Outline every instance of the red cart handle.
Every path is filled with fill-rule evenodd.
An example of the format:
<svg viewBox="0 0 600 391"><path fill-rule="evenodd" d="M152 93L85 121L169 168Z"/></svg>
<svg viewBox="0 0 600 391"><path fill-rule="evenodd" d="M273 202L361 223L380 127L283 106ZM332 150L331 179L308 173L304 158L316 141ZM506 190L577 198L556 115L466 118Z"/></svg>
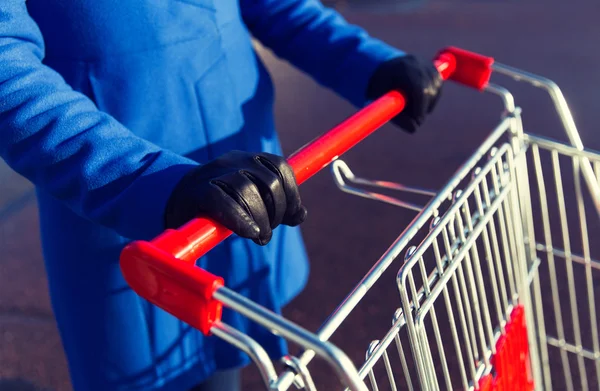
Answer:
<svg viewBox="0 0 600 391"><path fill-rule="evenodd" d="M195 266L195 261L231 235L231 231L208 219L200 217L192 220L177 230L167 230L150 242L136 241L125 247L121 254L120 263L125 280L136 293L175 316L208 334L212 323L220 317L222 304L212 298L213 293L223 285L223 279ZM393 91L388 93L367 106L331 130L311 142L289 157L288 161L296 176L297 183L301 184L401 112L405 106L405 100L401 93ZM481 90L490 78L493 59L452 47L439 51L434 63L444 80L450 79Z"/></svg>

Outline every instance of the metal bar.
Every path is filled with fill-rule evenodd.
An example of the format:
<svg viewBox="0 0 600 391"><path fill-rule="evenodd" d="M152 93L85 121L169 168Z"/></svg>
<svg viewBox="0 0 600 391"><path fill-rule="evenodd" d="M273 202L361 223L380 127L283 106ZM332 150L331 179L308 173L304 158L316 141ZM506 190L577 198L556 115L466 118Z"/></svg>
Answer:
<svg viewBox="0 0 600 391"><path fill-rule="evenodd" d="M573 166L575 185L579 216L580 227L582 238L582 242L584 257L583 257L585 268L587 293L588 299L590 322L590 327L592 335L592 341L595 356L600 356L600 345L598 333L598 329L593 280L592 273L592 262L590 254L590 249L586 218L586 214L581 185L580 174L579 160L573 157ZM595 364L597 378L600 382L600 359Z"/></svg>
<svg viewBox="0 0 600 391"><path fill-rule="evenodd" d="M408 273L417 261L431 245L433 240L441 231L447 227L449 222L453 219L461 206L461 202L455 202L446 212L436 225L418 247L414 254L412 254L409 260L403 266L398 276L399 281L404 285L406 273ZM465 189L462 193L461 197L468 197L473 193L481 178L485 176L492 168L497 160L505 153L509 150L510 146L505 144L501 149L481 170L470 184ZM489 219L491 215L499 206L499 201L505 198L507 190L513 185L508 183L503 189L496 194L496 198L492 204L485 217L479 217L482 219ZM451 246L446 250L451 252ZM447 253L447 256L450 257L451 253ZM477 230L483 229L478 227Z"/></svg>
<svg viewBox="0 0 600 391"><path fill-rule="evenodd" d="M440 389L432 354L426 329L423 324L423 327L417 328L419 336L418 342L420 342L423 354L426 358L426 363L427 379L430 384L429 386L431 390L438 390Z"/></svg>
<svg viewBox="0 0 600 391"><path fill-rule="evenodd" d="M309 371L305 365L303 365L297 357L289 356L285 356L283 359L284 364L298 375L300 380L302 384L302 388L306 391L316 391L316 387L311 376Z"/></svg>
<svg viewBox="0 0 600 391"><path fill-rule="evenodd" d="M550 345L560 349L561 351L565 351L569 353L576 354L577 356L596 361L596 362L600 361L600 354L597 353L584 348L578 347L572 344L568 343L564 341L551 336L547 336L547 343Z"/></svg>
<svg viewBox="0 0 600 391"><path fill-rule="evenodd" d="M525 134L524 139L527 143L534 144L543 149L548 150L555 150L563 155L570 156L585 157L591 160L596 164L600 163L600 152L588 149L584 150L579 150L576 148L565 144L553 139L539 135Z"/></svg>
<svg viewBox="0 0 600 391"><path fill-rule="evenodd" d="M573 263L571 259L569 228L566 214L566 210L559 158L558 151L552 150L552 162L554 173L556 194L557 194L563 243L565 249L567 268L567 277L571 315L573 323L575 342L577 346L581 346L581 331L579 319L579 315L573 270ZM581 389L588 389L586 374L585 364L580 356L578 362L581 385Z"/></svg>
<svg viewBox="0 0 600 391"><path fill-rule="evenodd" d="M435 367L426 329L424 326L422 332L423 337L421 341L422 342L424 351L428 356L430 376L434 389L440 389L435 371ZM424 291L426 298L430 293L430 289L427 272L426 273L423 257L421 257L418 263L422 278ZM440 346L439 334L439 330L437 322L437 316L435 312L435 308L432 308L431 314L435 337ZM440 351L442 364L446 365L444 357L443 347ZM411 254L410 250L406 253Z"/></svg>
<svg viewBox="0 0 600 391"><path fill-rule="evenodd" d="M477 326L482 356L486 366L491 367L490 363L485 357L485 351L487 350L487 346L484 325L485 315L490 313L487 310L487 299L485 296L485 291L478 289L483 281L479 281L479 284L476 283L476 278L474 274L475 267L472 265L478 263L478 256L476 247L477 241L475 240L469 247L470 251L466 253L464 262L462 262L466 269L469 282L469 286L473 300L473 306L475 309L475 318L477 322ZM461 232L460 237L461 242L465 243L467 238L464 233L465 229L464 228L463 221L460 211L457 215L457 221ZM462 201L463 206L462 210L468 208L468 198L464 197ZM483 296L480 301L479 295ZM490 327L491 332L491 324L487 322Z"/></svg>
<svg viewBox="0 0 600 391"><path fill-rule="evenodd" d="M463 303L460 292L458 280L455 271L457 265L452 254L449 244L449 236L447 228L445 225L442 232L446 251L449 262L454 262L450 265L456 265L453 270L446 269L440 281L444 281L442 286L445 287L449 278L452 278L452 284L457 305L460 322L465 343L465 348L467 355L468 368L473 379L476 375L475 370L475 359L473 356L473 352L469 336ZM461 357L460 361L462 361L464 367L464 361ZM441 285L436 285L435 290L436 289ZM449 303L446 304L450 307Z"/></svg>
<svg viewBox="0 0 600 391"><path fill-rule="evenodd" d="M426 365L423 361L421 349L418 343L418 333L413 321L412 311L413 309L410 301L408 297L408 291L399 285L399 291L407 326L411 350L413 354L418 376L418 382L421 387L427 389L427 384Z"/></svg>
<svg viewBox="0 0 600 391"><path fill-rule="evenodd" d="M488 304L487 292L485 291L483 274L481 268L481 263L478 250L477 241L475 241L471 250L471 258L473 262L475 275L475 280L477 284L477 289L480 293L482 297L481 302L481 310L483 313L483 319L485 323L485 331L487 332L488 342L488 346L495 350L493 337L493 333L491 321L490 310ZM470 210L468 201L465 201L463 211L468 231L473 232L473 218ZM483 237L487 236L488 229L490 224L488 223L483 231ZM477 186L473 195L474 195L476 199L479 192L479 186ZM488 259L491 264L491 254L487 251ZM485 365L492 366L488 360ZM493 224L493 219L489 222ZM484 214L480 214L480 216L484 216ZM482 337L482 341L486 340Z"/></svg>
<svg viewBox="0 0 600 391"><path fill-rule="evenodd" d="M523 71L507 65L501 64L496 62L492 66L494 71L508 76L518 81L525 81L536 87L544 89L550 94L565 129L567 135L571 143L578 149L583 149L583 145L574 121L567 103L559 87L552 80Z"/></svg>
<svg viewBox="0 0 600 391"><path fill-rule="evenodd" d="M467 289L467 280L465 277L465 269L466 267L464 259L468 257L468 253L465 253L461 256L456 255L452 262L458 265L456 269L458 277L458 281L461 289L461 293L463 301L463 305L466 310L465 312L469 333L471 340L471 344L473 351L474 361L478 360L479 356L479 352L477 344L477 338L475 332L475 323L471 303L476 304L476 295L471 301ZM426 302L427 306L422 313L418 313L415 318L415 322L418 326L423 324L424 319L430 308L433 308L433 305L441 289L436 289L436 295L432 297ZM453 242L458 239L452 229L450 231L450 236ZM472 291L473 296L477 293L473 292ZM457 210L456 215L460 212ZM462 255L462 251L458 253ZM475 377L471 380L475 381ZM439 288L439 285L435 287Z"/></svg>
<svg viewBox="0 0 600 391"><path fill-rule="evenodd" d="M374 374L374 372L372 371L369 372L369 377L373 391L379 391L379 390Z"/></svg>
<svg viewBox="0 0 600 391"><path fill-rule="evenodd" d="M502 309L504 303L504 308L508 307L508 301L502 265L502 260L500 253L497 234L494 219L492 219L483 233L485 250L488 261L489 273L492 286L494 302L499 322L503 331L506 323ZM487 179L484 177L480 187L483 189L484 197L482 198L479 186L475 192L478 210L480 215L484 215L484 201L487 209L490 204L489 191ZM495 344L493 344L492 349L495 353Z"/></svg>
<svg viewBox="0 0 600 391"><path fill-rule="evenodd" d="M545 89L549 94L554 104L556 110L560 118L570 143L579 150L583 150L584 147L572 115L565 98L560 89L554 82L548 79L501 64L495 63L493 66L493 70L511 77L516 80L520 80L525 81L537 87ZM592 166L588 158L584 157L581 159L583 175L593 199L596 211L600 217L600 186L596 180Z"/></svg>
<svg viewBox="0 0 600 391"><path fill-rule="evenodd" d="M443 291L446 308L450 321L450 327L457 355L455 356L458 358L461 378L465 390L468 386L468 382L463 358L461 352L455 319L448 291L447 285L445 285ZM441 265L441 259L438 242L436 239L433 243L434 252L436 259L437 265L440 275L443 275L444 271ZM451 390L451 381L448 386ZM436 225L432 225L433 228Z"/></svg>
<svg viewBox="0 0 600 391"><path fill-rule="evenodd" d="M439 328L438 322L437 315L433 307L431 313L432 319L432 323L434 331L434 335L438 349L442 366L444 378L445 379L448 390L452 390L449 371ZM430 287L427 275L424 264L422 256L419 263L425 290L427 296L430 294ZM423 331L425 335L426 333L425 328ZM433 361L432 366L433 368Z"/></svg>
<svg viewBox="0 0 600 391"><path fill-rule="evenodd" d="M261 345L245 334L221 322L215 322L211 329L211 333L227 342L248 354L258 368L263 381L269 390L278 377L271 360L268 355Z"/></svg>
<svg viewBox="0 0 600 391"><path fill-rule="evenodd" d="M394 377L392 368L387 352L384 351L384 355L383 357L386 370L388 378L392 391L397 391L397 389Z"/></svg>
<svg viewBox="0 0 600 391"><path fill-rule="evenodd" d="M517 232L521 223L518 219L519 207L520 203L514 203L512 197L507 197L503 203L504 208L503 221L507 230L507 236L508 242L507 246L510 253L510 258L511 262L506 263L507 270L511 287L512 298L511 303L516 304L521 298L523 288L521 283L519 263L522 257L519 251L519 246L522 240ZM499 178L502 183L510 182L510 178L507 179L507 175L500 160L496 164L499 174Z"/></svg>
<svg viewBox="0 0 600 391"><path fill-rule="evenodd" d="M560 89L550 80L498 64L493 68L518 80L524 80L538 87L542 87L550 94L570 141L577 148L572 148L558 143L558 148L563 152L569 152L582 157L583 174L591 194L593 195L596 211L600 214L600 205L598 181L593 179L593 171L587 158L598 159L598 156L587 152L579 152L583 147L570 111ZM538 335L533 334L534 326L533 308L531 304L525 307L529 325L528 330L532 354L531 358L536 384L541 384L542 379L540 369L543 371L543 379L547 388L551 389L550 369L549 365L547 345L544 343L540 345L542 361L541 365L537 365L537 351L533 345L537 345L537 338L541 340L545 339L545 325L541 300L540 277L535 273L529 273L527 280L527 286L532 286L536 304L535 310L537 319ZM537 259L533 226L533 217L530 202L526 157L522 157L517 167L517 179L519 186L519 201L523 218L525 235L519 236L523 237L529 253L529 260L533 269ZM542 138L531 137L523 134L519 115L517 113L518 126L515 139L531 142L541 141L547 148L552 142L544 142ZM531 292L523 290L529 302ZM574 315L574 323L578 323L577 315ZM580 371L584 370L580 361ZM588 386L584 382L583 389ZM572 261L568 260L570 266Z"/></svg>
<svg viewBox="0 0 600 391"><path fill-rule="evenodd" d="M583 256L572 253L571 255L572 261L597 270L600 270L600 261L595 259L587 258L587 256ZM538 242L536 245L536 249L543 252L550 253L561 258L566 259L566 254L564 250L553 247L548 246Z"/></svg>
<svg viewBox="0 0 600 391"><path fill-rule="evenodd" d="M523 125L520 113L513 112L513 131L512 143L514 151L513 165L511 167L517 186L511 196L514 208L520 207L520 215L523 223L519 228L520 233L518 239L525 246L516 260L522 259L522 263L525 267L523 274L527 274L527 262L532 262L537 256L534 248L535 236L527 160L528 145L525 141L525 135L523 131ZM526 317L531 367L535 384L541 386L543 381L547 389L551 389L551 378L547 347L546 343L540 343L545 336L545 326L543 310L541 303L541 295L539 275L535 274L533 282L534 298L537 306L534 308L529 287L530 283L528 278L523 291L526 295L525 300L528 304L524 307ZM537 319L537 335L535 332L536 326Z"/></svg>
<svg viewBox="0 0 600 391"><path fill-rule="evenodd" d="M368 371L372 370L375 365L382 356L385 351L398 335L401 328L406 324L405 320L403 316L398 316L395 320L390 330L386 334L382 340L378 342L376 347L372 350L366 359L365 363L363 364L358 373L360 378L364 379L368 372Z"/></svg>
<svg viewBox="0 0 600 391"><path fill-rule="evenodd" d="M316 351L320 356L330 363L337 373L340 379L349 387L354 390L365 391L369 391L360 378L351 360L339 349L335 346L325 341L320 340L315 334L311 333L297 325L259 305L243 296L225 287L221 287L213 295L215 299L220 301L227 306L254 321L276 332L291 341Z"/></svg>
<svg viewBox="0 0 600 391"><path fill-rule="evenodd" d="M536 329L537 335L533 336L539 349L541 363L538 368L533 368L534 380L537 384L543 384L546 389L552 390L552 380L548 348L546 341L546 330L540 280L540 274L536 273L533 277L533 291L535 303L535 320L537 323L530 324L527 329L530 334ZM524 242L527 247L529 261L533 263L538 260L534 225L533 218L533 209L531 205L530 181L527 158L527 148L519 153L518 159L515 159L519 198L522 204L522 212L525 216L524 233ZM525 140L525 136L521 130L518 136L521 140ZM533 315L534 307L524 309ZM522 128L521 116L517 116L520 128Z"/></svg>
<svg viewBox="0 0 600 391"><path fill-rule="evenodd" d="M510 293L510 302L512 302L516 296L516 291L514 279L514 275L512 269L513 258L515 254L511 247L511 243L508 238L512 236L512 228L509 224L507 228L505 211L506 208L501 204L498 210L497 219L499 223L502 241L502 246L506 269L506 274L508 281ZM494 166L492 169L492 180L495 192L498 193L500 191L500 187L499 183L500 179L499 172L497 172L503 168ZM486 196L486 202L488 205L488 209L491 203L487 186L483 189ZM498 265L499 270L503 270L501 262ZM509 206L508 205L508 201L504 202Z"/></svg>
<svg viewBox="0 0 600 391"><path fill-rule="evenodd" d="M510 192L511 207L513 214L513 222L515 233L515 238L518 244L517 248L518 256L516 259L519 272L521 279L520 283L522 287L521 295L520 299L524 306L524 310L526 324L531 325L535 324L531 294L528 282L528 269L523 228L523 223L526 215L518 208L531 208L531 204L519 196L518 187L513 187ZM530 349L529 357L534 380L537 384L541 384L540 360L539 356L538 343L535 332L533 327L527 327L528 340ZM525 159L523 150L515 157L508 153L507 160L511 182L519 184L518 158Z"/></svg>
<svg viewBox="0 0 600 391"><path fill-rule="evenodd" d="M349 186L346 182L347 181L353 184L369 186L373 187L422 195L432 197L436 196L436 192L420 188L406 186L401 184L385 181L375 181L356 177L344 161L338 159L332 163L331 168L335 182L339 189L347 193L397 206L415 211L421 211L423 206L403 201L386 195Z"/></svg>
<svg viewBox="0 0 600 391"><path fill-rule="evenodd" d="M410 373L408 367L407 362L399 335L396 335L394 339L396 344L396 346L401 362L401 364L403 371L408 387L409 391L413 391L414 390Z"/></svg>
<svg viewBox="0 0 600 391"><path fill-rule="evenodd" d="M375 377L373 369L372 368L369 372L369 378L374 391L379 391L379 390ZM372 354L373 350L377 348L379 341L375 340L376 341L372 341L367 350L366 357L364 358L368 359ZM385 350L382 351L385 352Z"/></svg>
<svg viewBox="0 0 600 391"><path fill-rule="evenodd" d="M532 265L528 272L527 277L527 285L531 286L534 280L539 273L539 267L541 264L541 260L537 257L532 264Z"/></svg>
<svg viewBox="0 0 600 391"><path fill-rule="evenodd" d="M542 217L544 232L544 238L548 247L552 249L552 239L547 199L539 149L538 145L533 145L532 148L540 198L542 213ZM564 341L564 330L562 317L561 306L558 294L558 286L556 274L554 258L552 252L547 252L550 274L550 278L555 317L555 321L559 337ZM568 358L564 352L561 352L565 380L567 387L571 391L574 389L569 365Z"/></svg>
<svg viewBox="0 0 600 391"><path fill-rule="evenodd" d="M465 340L469 366L471 373L472 379L474 383L479 379L479 371L475 369L474 365L475 361L473 357L468 335L465 319L465 312L462 306L461 295L457 285L455 272L457 269L460 276L460 270L459 266L462 262L462 259L466 256L474 242L479 236L482 230L495 214L496 211L512 187L510 183L495 200L487 214L483 218L484 220L474 228L474 230L463 244L462 248L450 262L439 282L434 289L432 293L434 297L424 302L420 312L416 316L415 322L422 328L424 317L429 309L433 304L441 289L445 289L448 280L452 277L455 295L459 308L459 314L462 321L463 333L465 336ZM452 256L446 226L442 226L442 231L447 253L450 259ZM481 354L485 354L484 361L489 359L491 353L491 349L486 349ZM482 371L487 367L484 365Z"/></svg>
<svg viewBox="0 0 600 391"><path fill-rule="evenodd" d="M495 94L501 98L507 114L514 112L516 108L514 99L512 94L505 88L500 86L493 83L488 83L485 89L488 92Z"/></svg>
<svg viewBox="0 0 600 391"><path fill-rule="evenodd" d="M450 263L444 274L440 279L440 281L433 290L429 300L425 301L422 306L421 311L419 314L419 323L422 322L422 318L427 312L432 304L441 292L442 287L446 284L451 276L454 276L453 272L455 271L462 262L462 260L467 254L475 240L478 238L486 224L491 220L499 206L506 196L512 187L510 184L504 188L497 198L494 201L484 217L482 222L475 227L471 235L467 238L459 252L455 256Z"/></svg>
<svg viewBox="0 0 600 391"><path fill-rule="evenodd" d="M424 327L421 334L421 331L418 327L414 327L414 332L416 336L411 342L416 342L415 346L419 346L419 354L421 381L429 383L428 388L434 390L438 389L437 380L432 368L433 366L432 360L428 346L424 346L423 335L425 334ZM420 302L414 281L413 273L411 272L408 276L410 290L413 297L412 304L417 314L420 307L419 301ZM414 247L412 247L407 250L407 257L414 252ZM425 289L423 297L426 297L427 292L425 287L422 287ZM412 326L412 317L409 316L409 322ZM407 313L410 310L406 309Z"/></svg>

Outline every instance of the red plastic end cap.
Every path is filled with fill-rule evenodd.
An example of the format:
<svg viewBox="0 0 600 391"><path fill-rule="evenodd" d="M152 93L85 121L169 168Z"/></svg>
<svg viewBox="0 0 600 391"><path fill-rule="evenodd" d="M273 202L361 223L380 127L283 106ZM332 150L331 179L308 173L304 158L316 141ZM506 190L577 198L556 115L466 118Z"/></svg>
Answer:
<svg viewBox="0 0 600 391"><path fill-rule="evenodd" d="M210 335L210 330L213 324L221 319L222 311L222 303L213 298L213 293L224 285L224 280L192 264L187 263L145 241L138 241L130 244L122 251L120 261L121 269L127 284L139 295L153 304L198 329L206 335Z"/></svg>
<svg viewBox="0 0 600 391"><path fill-rule="evenodd" d="M450 79L465 85L481 90L487 85L491 76L494 60L493 58L474 53L466 50L454 47L448 47L441 50L438 54L438 58L448 54L453 56L456 62L456 67L450 76Z"/></svg>

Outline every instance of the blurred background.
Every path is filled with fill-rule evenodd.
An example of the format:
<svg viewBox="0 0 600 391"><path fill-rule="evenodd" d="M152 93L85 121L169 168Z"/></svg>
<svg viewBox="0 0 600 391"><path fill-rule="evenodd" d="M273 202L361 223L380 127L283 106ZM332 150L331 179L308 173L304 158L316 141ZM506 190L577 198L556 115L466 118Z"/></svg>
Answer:
<svg viewBox="0 0 600 391"><path fill-rule="evenodd" d="M600 53L598 49L600 4L592 0L570 1L546 0L323 0L328 5L337 8L350 21L366 28L372 35L408 52L431 59L442 46L453 45L495 57L497 61L551 78L561 87L574 113L584 144L591 149L600 149L600 139L596 127L600 122L600 107L598 98ZM39 241L36 205L32 185L0 162L0 391L67 391L71 389L67 369L49 301ZM313 267L308 287L285 311L285 315L310 330L316 330L413 218L415 213L341 193L335 187L329 171L325 170L303 185L302 194L310 216L302 228ZM437 109L417 135L408 135L388 124L344 158L359 176L439 189L499 121L502 108L499 99L447 83ZM278 126L286 155L352 114L356 109L263 49L259 49L276 82L277 96L276 113ZM334 338L354 359L363 357L370 339L380 337L391 324L391 313L383 311L381 304L389 298L375 289ZM514 83L506 83L523 109L526 131L566 141L549 100L542 92ZM246 373L245 384L249 390L262 390L256 372L250 369ZM316 369L316 374L328 390L335 389L336 381L328 382L328 371ZM395 267L379 281L394 289ZM427 199L421 198L413 201L425 203Z"/></svg>

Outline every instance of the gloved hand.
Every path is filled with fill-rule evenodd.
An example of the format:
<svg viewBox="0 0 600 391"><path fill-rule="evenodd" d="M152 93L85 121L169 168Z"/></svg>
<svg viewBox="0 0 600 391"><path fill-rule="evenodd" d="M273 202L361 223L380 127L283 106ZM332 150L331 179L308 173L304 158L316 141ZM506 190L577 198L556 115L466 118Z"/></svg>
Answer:
<svg viewBox="0 0 600 391"><path fill-rule="evenodd" d="M308 210L301 204L299 192L293 171L283 157L265 153L253 153L238 151L231 151L205 164L194 168L181 179L174 189L167 203L164 216L166 228L177 228L198 216L207 217L222 225L242 237L251 239L259 245L266 245L272 238L272 229L281 224L292 226L300 225L305 219Z"/></svg>
<svg viewBox="0 0 600 391"><path fill-rule="evenodd" d="M367 100L375 100L393 89L403 93L406 99L406 106L403 112L391 120L391 121L406 131L413 133L423 124L425 117L433 111L439 98L443 81L439 73L431 61L423 61L412 55L406 55L388 60L378 67L371 78L367 90Z"/></svg>

